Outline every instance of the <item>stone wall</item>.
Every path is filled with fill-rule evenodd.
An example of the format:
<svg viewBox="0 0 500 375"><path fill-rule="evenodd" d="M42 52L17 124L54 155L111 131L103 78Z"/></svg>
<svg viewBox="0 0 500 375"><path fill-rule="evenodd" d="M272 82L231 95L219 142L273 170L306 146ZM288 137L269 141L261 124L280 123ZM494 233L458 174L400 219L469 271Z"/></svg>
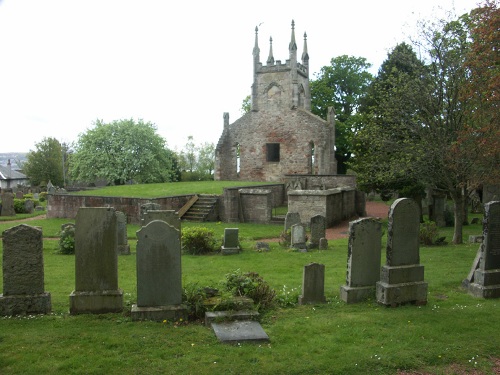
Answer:
<svg viewBox="0 0 500 375"><path fill-rule="evenodd" d="M326 175L297 174L293 175L286 175L284 180L287 190L324 190L338 188L356 188L356 176L352 175Z"/></svg>
<svg viewBox="0 0 500 375"><path fill-rule="evenodd" d="M241 205L244 209L242 211L242 222L265 223L270 222L272 217L273 199L271 190L265 189L240 189L239 192Z"/></svg>

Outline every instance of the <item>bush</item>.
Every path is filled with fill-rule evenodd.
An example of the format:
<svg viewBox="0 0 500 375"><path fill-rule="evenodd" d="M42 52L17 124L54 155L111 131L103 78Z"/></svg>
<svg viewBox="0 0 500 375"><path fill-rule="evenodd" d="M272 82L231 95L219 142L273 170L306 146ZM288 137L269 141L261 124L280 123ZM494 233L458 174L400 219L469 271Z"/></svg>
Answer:
<svg viewBox="0 0 500 375"><path fill-rule="evenodd" d="M182 296L183 303L187 306L188 312L188 316L189 320L203 319L206 309L204 304L204 300L208 297L206 293L205 288L201 287L198 283L189 283L184 286Z"/></svg>
<svg viewBox="0 0 500 375"><path fill-rule="evenodd" d="M277 293L255 272L248 272L243 274L239 269L226 275L225 287L227 291L229 291L235 296L245 296L251 298L258 307L260 311L270 308L273 304Z"/></svg>
<svg viewBox="0 0 500 375"><path fill-rule="evenodd" d="M439 230L435 222L426 220L420 224L420 233L419 235L420 243L426 245L441 245L446 244L445 237L439 237Z"/></svg>
<svg viewBox="0 0 500 375"><path fill-rule="evenodd" d="M192 228L188 228L182 229L182 246L183 250L192 255L208 254L217 250L217 240L216 242L214 231L210 229L202 227L194 227Z"/></svg>
<svg viewBox="0 0 500 375"><path fill-rule="evenodd" d="M46 200L47 192L42 192L40 193L39 194L39 200L40 202L44 202Z"/></svg>
<svg viewBox="0 0 500 375"><path fill-rule="evenodd" d="M75 252L75 230L74 225L67 225L61 230L60 234L59 245L59 253L64 254L74 254Z"/></svg>
<svg viewBox="0 0 500 375"><path fill-rule="evenodd" d="M300 288L294 288L288 289L285 284L281 291L276 296L276 301L278 305L284 308L297 306L296 305L298 304L298 300L300 293Z"/></svg>

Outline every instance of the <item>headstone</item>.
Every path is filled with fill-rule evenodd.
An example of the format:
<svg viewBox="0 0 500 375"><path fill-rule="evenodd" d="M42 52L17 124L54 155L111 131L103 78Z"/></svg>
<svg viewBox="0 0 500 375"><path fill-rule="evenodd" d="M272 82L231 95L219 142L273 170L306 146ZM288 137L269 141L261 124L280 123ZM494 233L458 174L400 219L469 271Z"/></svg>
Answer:
<svg viewBox="0 0 500 375"><path fill-rule="evenodd" d="M319 248L319 242L321 238L325 238L326 232L326 220L324 216L320 215L316 215L311 218L310 223L310 231L311 235L310 242L310 248Z"/></svg>
<svg viewBox="0 0 500 375"><path fill-rule="evenodd" d="M483 241L480 247L480 252L479 268L475 270L473 282L469 286L469 293L475 297L488 298L500 298L500 201L493 201L486 204L483 222Z"/></svg>
<svg viewBox="0 0 500 375"><path fill-rule="evenodd" d="M180 231L181 229L181 221L177 213L173 210L147 210L143 215L141 221L141 226L146 226L150 222L154 220L159 220L164 221Z"/></svg>
<svg viewBox="0 0 500 375"><path fill-rule="evenodd" d="M21 191L17 191L15 195L16 198L19 199L23 199L24 197L24 193Z"/></svg>
<svg viewBox="0 0 500 375"><path fill-rule="evenodd" d="M381 271L380 280L376 285L376 295L378 303L389 306L396 306L407 303L422 305L427 303L427 292L428 286L424 279L424 267L419 264L419 243L420 213L418 205L412 200L407 198L399 198L390 206L389 215L386 257L386 262Z"/></svg>
<svg viewBox="0 0 500 375"><path fill-rule="evenodd" d="M483 240L483 235L469 235L469 243L481 243Z"/></svg>
<svg viewBox="0 0 500 375"><path fill-rule="evenodd" d="M141 205L140 208L140 212L141 224L144 217L144 214L149 211L161 210L161 206L159 204L150 202L151 203L146 203Z"/></svg>
<svg viewBox="0 0 500 375"><path fill-rule="evenodd" d="M462 282L462 287L468 289L470 285L474 280L474 276L475 272L479 267L481 256L481 246L480 246L477 252L471 268L466 278Z"/></svg>
<svg viewBox="0 0 500 375"><path fill-rule="evenodd" d="M348 303L354 303L375 297L376 284L380 279L381 253L381 222L373 218L363 218L349 223L349 236L347 266L346 285L342 286L340 290L340 296L342 300Z"/></svg>
<svg viewBox="0 0 500 375"><path fill-rule="evenodd" d="M303 274L302 293L299 297L298 302L300 305L312 303L312 304L321 303L325 303L326 299L324 293L324 288L325 266L322 264L315 263L311 263L308 265L304 266Z"/></svg>
<svg viewBox="0 0 500 375"><path fill-rule="evenodd" d="M292 226L296 224L301 224L300 214L296 212L288 212L285 217L285 223L284 228L285 232L290 229L291 229Z"/></svg>
<svg viewBox="0 0 500 375"><path fill-rule="evenodd" d="M269 252L270 250L270 248L269 243L265 242L257 242L255 246L255 249L259 252Z"/></svg>
<svg viewBox="0 0 500 375"><path fill-rule="evenodd" d="M224 235L223 244L221 247L221 251L222 255L228 255L237 254L240 252L239 237L239 228L225 228Z"/></svg>
<svg viewBox="0 0 500 375"><path fill-rule="evenodd" d="M1 196L2 205L1 208L1 212L0 216L14 216L16 215L14 207L14 195L12 192L6 191L2 191Z"/></svg>
<svg viewBox="0 0 500 375"><path fill-rule="evenodd" d="M269 337L265 332L259 322L253 321L233 321L235 322L211 323L212 327L219 341L223 343L229 343L252 342L260 343L269 341Z"/></svg>
<svg viewBox="0 0 500 375"><path fill-rule="evenodd" d="M76 216L75 233L75 289L70 296L70 314L122 312L123 308L123 291L118 288L118 265L117 250L116 217L115 209L108 207L99 207L95 208L85 207L80 207Z"/></svg>
<svg viewBox="0 0 500 375"><path fill-rule="evenodd" d="M305 227L301 224L294 224L291 228L291 247L297 249L301 250L306 249L306 234Z"/></svg>
<svg viewBox="0 0 500 375"><path fill-rule="evenodd" d="M327 250L328 248L328 240L325 238L320 238L319 243L319 250Z"/></svg>
<svg viewBox="0 0 500 375"><path fill-rule="evenodd" d="M51 294L44 291L43 237L41 228L29 226L24 223L4 231L2 235L3 247L3 294L0 294L0 315L5 316L24 314L45 314L51 312Z"/></svg>
<svg viewBox="0 0 500 375"><path fill-rule="evenodd" d="M130 247L128 243L127 232L127 220L126 215L122 212L116 210L117 226L117 249L118 255L130 255Z"/></svg>
<svg viewBox="0 0 500 375"><path fill-rule="evenodd" d="M34 204L33 200L27 199L24 203L24 207L25 213L26 213L30 214L34 212Z"/></svg>
<svg viewBox="0 0 500 375"><path fill-rule="evenodd" d="M163 221L154 220L136 232L138 238L137 247L137 303L132 306L131 314L132 320L153 320L157 321L187 319L187 309L182 303L182 285L181 262L180 231Z"/></svg>

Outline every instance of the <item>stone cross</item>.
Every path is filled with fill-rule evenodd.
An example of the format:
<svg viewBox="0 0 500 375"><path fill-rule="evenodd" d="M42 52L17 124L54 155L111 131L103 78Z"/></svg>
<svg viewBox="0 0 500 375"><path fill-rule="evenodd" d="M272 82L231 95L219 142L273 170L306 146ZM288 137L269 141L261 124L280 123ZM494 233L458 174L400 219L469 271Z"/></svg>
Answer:
<svg viewBox="0 0 500 375"><path fill-rule="evenodd" d="M342 286L340 290L340 295L341 299L348 303L354 303L375 297L375 290L376 284L380 279L381 253L381 222L373 218L363 218L349 223L349 236L347 266L346 285Z"/></svg>
<svg viewBox="0 0 500 375"><path fill-rule="evenodd" d="M376 294L377 300L381 305L396 306L407 303L422 305L427 303L427 284L424 280L424 267L419 264L419 245L420 211L418 206L413 200L406 198L399 198L391 206L389 212L388 231L386 257L386 264L382 267L380 280L376 285Z"/></svg>
<svg viewBox="0 0 500 375"><path fill-rule="evenodd" d="M483 222L483 242L481 243L478 267L474 273L474 280L469 286L469 293L474 296L484 298L500 298L500 201L493 201L486 204Z"/></svg>
<svg viewBox="0 0 500 375"><path fill-rule="evenodd" d="M51 312L51 294L44 291L43 237L41 228L29 226L24 223L4 231L2 235L3 247L3 293L0 297L0 315L5 316L9 315L28 314L45 314Z"/></svg>
<svg viewBox="0 0 500 375"><path fill-rule="evenodd" d="M300 296L298 301L300 305L311 303L325 303L326 299L324 295L324 287L325 265L316 263L311 263L304 267L303 276L302 291L302 295Z"/></svg>
<svg viewBox="0 0 500 375"><path fill-rule="evenodd" d="M76 216L75 231L75 289L70 296L70 314L99 313L121 312L123 308L123 291L118 288L118 272L116 216L115 208L103 207L92 208L88 207L80 207Z"/></svg>

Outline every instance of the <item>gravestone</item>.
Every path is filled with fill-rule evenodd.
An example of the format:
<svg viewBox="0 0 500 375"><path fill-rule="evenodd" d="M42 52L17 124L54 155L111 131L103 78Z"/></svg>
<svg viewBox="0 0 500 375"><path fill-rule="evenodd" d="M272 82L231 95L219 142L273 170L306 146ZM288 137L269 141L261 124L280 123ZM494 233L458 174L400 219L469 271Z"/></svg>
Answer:
<svg viewBox="0 0 500 375"><path fill-rule="evenodd" d="M328 248L328 240L325 238L320 238L319 243L319 250L327 250Z"/></svg>
<svg viewBox="0 0 500 375"><path fill-rule="evenodd" d="M291 228L291 247L297 249L302 250L306 250L306 234L305 227L301 224L294 224Z"/></svg>
<svg viewBox="0 0 500 375"><path fill-rule="evenodd" d="M127 232L127 220L126 215L122 212L116 210L117 228L117 249L118 255L130 255L130 247L128 243Z"/></svg>
<svg viewBox="0 0 500 375"><path fill-rule="evenodd" d="M13 193L9 191L5 191L4 193L3 189L0 197L2 202L0 216L14 216L16 215L14 207L14 195Z"/></svg>
<svg viewBox="0 0 500 375"><path fill-rule="evenodd" d="M141 224L146 212L151 211L160 210L161 208L162 207L158 204L149 202L151 203L146 203L141 205L140 208L140 212Z"/></svg>
<svg viewBox="0 0 500 375"><path fill-rule="evenodd" d="M24 193L21 191L17 191L15 195L16 198L19 199L23 199L24 197Z"/></svg>
<svg viewBox="0 0 500 375"><path fill-rule="evenodd" d="M34 192L33 197L35 200L39 200L39 193L35 193Z"/></svg>
<svg viewBox="0 0 500 375"><path fill-rule="evenodd" d="M296 212L288 212L285 217L285 221L284 230L285 232L290 229L291 229L292 226L296 224L301 224L300 214Z"/></svg>
<svg viewBox="0 0 500 375"><path fill-rule="evenodd" d="M228 255L237 254L240 252L239 235L239 228L225 228L224 235L223 244L221 247L221 251L222 255Z"/></svg>
<svg viewBox="0 0 500 375"><path fill-rule="evenodd" d="M349 223L349 236L347 266L346 285L342 286L340 290L340 296L342 300L348 303L354 303L375 297L376 284L380 279L381 253L381 222L373 218L363 218Z"/></svg>
<svg viewBox="0 0 500 375"><path fill-rule="evenodd" d="M324 293L324 289L325 267L323 264L314 263L310 263L309 265L304 266L303 274L302 293L297 302L301 305L306 304L326 303L326 299Z"/></svg>
<svg viewBox="0 0 500 375"><path fill-rule="evenodd" d="M182 303L182 285L181 262L180 231L162 220L154 220L136 232L138 237L137 248L137 303L132 306L131 314L132 320L153 320L157 321L187 319L187 309Z"/></svg>
<svg viewBox="0 0 500 375"><path fill-rule="evenodd" d="M483 222L483 241L480 247L480 254L479 265L474 274L474 280L469 286L469 293L475 297L488 298L500 298L500 201L494 201L486 204Z"/></svg>
<svg viewBox="0 0 500 375"><path fill-rule="evenodd" d="M428 286L424 279L424 267L419 264L419 245L420 213L418 205L412 200L407 198L399 198L391 206L389 212L388 230L386 256L386 263L381 269L380 281L376 283L376 296L378 303L389 306L396 306L407 303L414 303L418 305L427 304L427 292Z"/></svg>
<svg viewBox="0 0 500 375"><path fill-rule="evenodd" d="M33 200L27 199L24 204L24 208L25 212L26 213L30 214L34 212L34 204Z"/></svg>
<svg viewBox="0 0 500 375"><path fill-rule="evenodd" d="M144 213L141 220L141 225L146 226L150 222L154 220L160 220L165 222L172 226L180 231L181 229L181 221L177 213L173 210L162 210L156 209L158 210L149 210Z"/></svg>
<svg viewBox="0 0 500 375"><path fill-rule="evenodd" d="M325 238L326 232L326 220L324 216L320 215L316 215L311 218L310 223L310 233L311 231L310 246L312 248L319 248L319 243L321 238Z"/></svg>
<svg viewBox="0 0 500 375"><path fill-rule="evenodd" d="M2 233L3 249L3 294L0 294L0 315L5 316L24 314L45 314L51 312L51 294L44 291L43 237L41 228L29 226L25 224L22 224L6 230Z"/></svg>
<svg viewBox="0 0 500 375"><path fill-rule="evenodd" d="M75 289L70 296L70 314L103 313L121 312L123 308L123 291L118 288L118 271L116 217L115 209L108 207L99 207L95 208L85 207L80 207L76 215L75 234Z"/></svg>

